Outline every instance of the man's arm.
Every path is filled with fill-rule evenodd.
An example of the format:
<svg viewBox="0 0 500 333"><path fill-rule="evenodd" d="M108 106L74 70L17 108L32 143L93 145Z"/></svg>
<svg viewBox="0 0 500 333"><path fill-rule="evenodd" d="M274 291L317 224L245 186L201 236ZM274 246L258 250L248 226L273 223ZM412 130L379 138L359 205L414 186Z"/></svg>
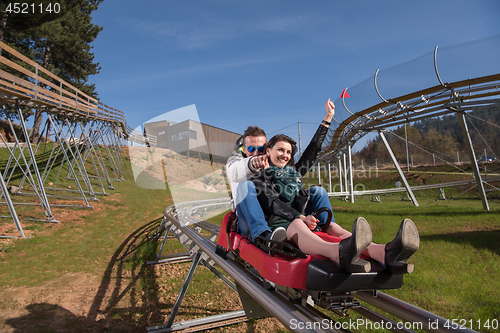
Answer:
<svg viewBox="0 0 500 333"><path fill-rule="evenodd" d="M267 161L267 155L262 155L260 156L255 156L244 158L241 156L233 156L229 158L226 166L227 174L231 182L238 183L245 180L259 172L262 168L266 169L270 166Z"/></svg>
<svg viewBox="0 0 500 333"><path fill-rule="evenodd" d="M238 183L243 181L254 174L256 172L252 172L249 167L248 164L250 158L244 158L241 156L231 156L228 160L226 165L227 175L230 181L234 183Z"/></svg>

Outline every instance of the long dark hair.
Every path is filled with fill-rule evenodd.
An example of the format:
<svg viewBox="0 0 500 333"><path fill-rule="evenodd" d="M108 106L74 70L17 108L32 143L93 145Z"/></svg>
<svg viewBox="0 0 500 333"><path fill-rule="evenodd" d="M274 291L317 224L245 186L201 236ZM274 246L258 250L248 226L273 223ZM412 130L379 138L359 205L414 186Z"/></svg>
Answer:
<svg viewBox="0 0 500 333"><path fill-rule="evenodd" d="M280 135L276 135L270 139L266 145L266 147L271 149L279 142L286 142L290 144L292 148L292 151L290 161L286 164L295 167L294 156L297 150L297 146L295 141L291 138L286 135L282 134L278 134Z"/></svg>

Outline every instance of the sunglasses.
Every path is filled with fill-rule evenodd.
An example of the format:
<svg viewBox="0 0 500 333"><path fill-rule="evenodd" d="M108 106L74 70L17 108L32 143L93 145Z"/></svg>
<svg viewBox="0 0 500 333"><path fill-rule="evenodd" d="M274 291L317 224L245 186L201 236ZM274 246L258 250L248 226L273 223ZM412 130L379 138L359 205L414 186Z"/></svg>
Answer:
<svg viewBox="0 0 500 333"><path fill-rule="evenodd" d="M252 153L256 150L260 153L262 153L264 152L266 147L265 145L257 147L253 146L247 146L243 145L243 147L244 147L249 151L247 152Z"/></svg>

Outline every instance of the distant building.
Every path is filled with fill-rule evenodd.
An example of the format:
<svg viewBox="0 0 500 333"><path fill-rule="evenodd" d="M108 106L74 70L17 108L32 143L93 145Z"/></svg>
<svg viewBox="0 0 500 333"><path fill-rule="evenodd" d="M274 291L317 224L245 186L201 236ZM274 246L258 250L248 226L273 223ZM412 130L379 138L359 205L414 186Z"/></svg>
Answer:
<svg viewBox="0 0 500 333"><path fill-rule="evenodd" d="M144 128L147 135L156 136L156 146L169 149L182 154L186 154L189 150L191 157L193 153L200 153L205 159L212 155L214 160L225 160L231 153L237 140L241 137L241 134L236 133L205 124L190 119L179 123L166 120L154 122L149 122L144 124Z"/></svg>

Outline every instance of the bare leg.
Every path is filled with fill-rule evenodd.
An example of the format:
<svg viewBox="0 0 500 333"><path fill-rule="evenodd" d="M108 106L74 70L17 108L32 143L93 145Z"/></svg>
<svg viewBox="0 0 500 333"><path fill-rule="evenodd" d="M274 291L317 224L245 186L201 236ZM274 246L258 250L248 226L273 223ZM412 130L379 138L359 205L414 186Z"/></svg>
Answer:
<svg viewBox="0 0 500 333"><path fill-rule="evenodd" d="M378 244L373 242L361 253L368 257L376 260L382 263L385 263L385 245ZM351 236L352 233L344 229L336 223L331 223L327 231L328 234L334 236L344 239Z"/></svg>
<svg viewBox="0 0 500 333"><path fill-rule="evenodd" d="M384 264L385 264L385 245L378 244L373 242L361 253L364 255L368 257L376 260Z"/></svg>
<svg viewBox="0 0 500 333"><path fill-rule="evenodd" d="M339 237L343 239L351 236L353 234L352 233L344 229L339 225L336 223L331 223L327 231L328 234L334 236Z"/></svg>
<svg viewBox="0 0 500 333"><path fill-rule="evenodd" d="M302 220L296 218L289 226L287 230L287 235L289 240L292 240L296 243L300 250L307 254L319 254L332 259L338 262L339 260L339 250L338 252L339 244L337 243L327 242L323 240L318 236L312 232Z"/></svg>
<svg viewBox="0 0 500 333"><path fill-rule="evenodd" d="M405 219L401 224L398 234L393 241L389 243L396 250L392 250L395 254L391 255L401 262L391 262L386 263L386 255L387 257L386 245L378 244L373 242L361 253L364 255L380 262L388 267L392 272L396 274L411 273L413 270L413 265L406 263L407 258L419 249L419 237L417 228L411 220ZM332 223L327 232L331 235L339 237L343 239L350 236L352 234L338 225Z"/></svg>

